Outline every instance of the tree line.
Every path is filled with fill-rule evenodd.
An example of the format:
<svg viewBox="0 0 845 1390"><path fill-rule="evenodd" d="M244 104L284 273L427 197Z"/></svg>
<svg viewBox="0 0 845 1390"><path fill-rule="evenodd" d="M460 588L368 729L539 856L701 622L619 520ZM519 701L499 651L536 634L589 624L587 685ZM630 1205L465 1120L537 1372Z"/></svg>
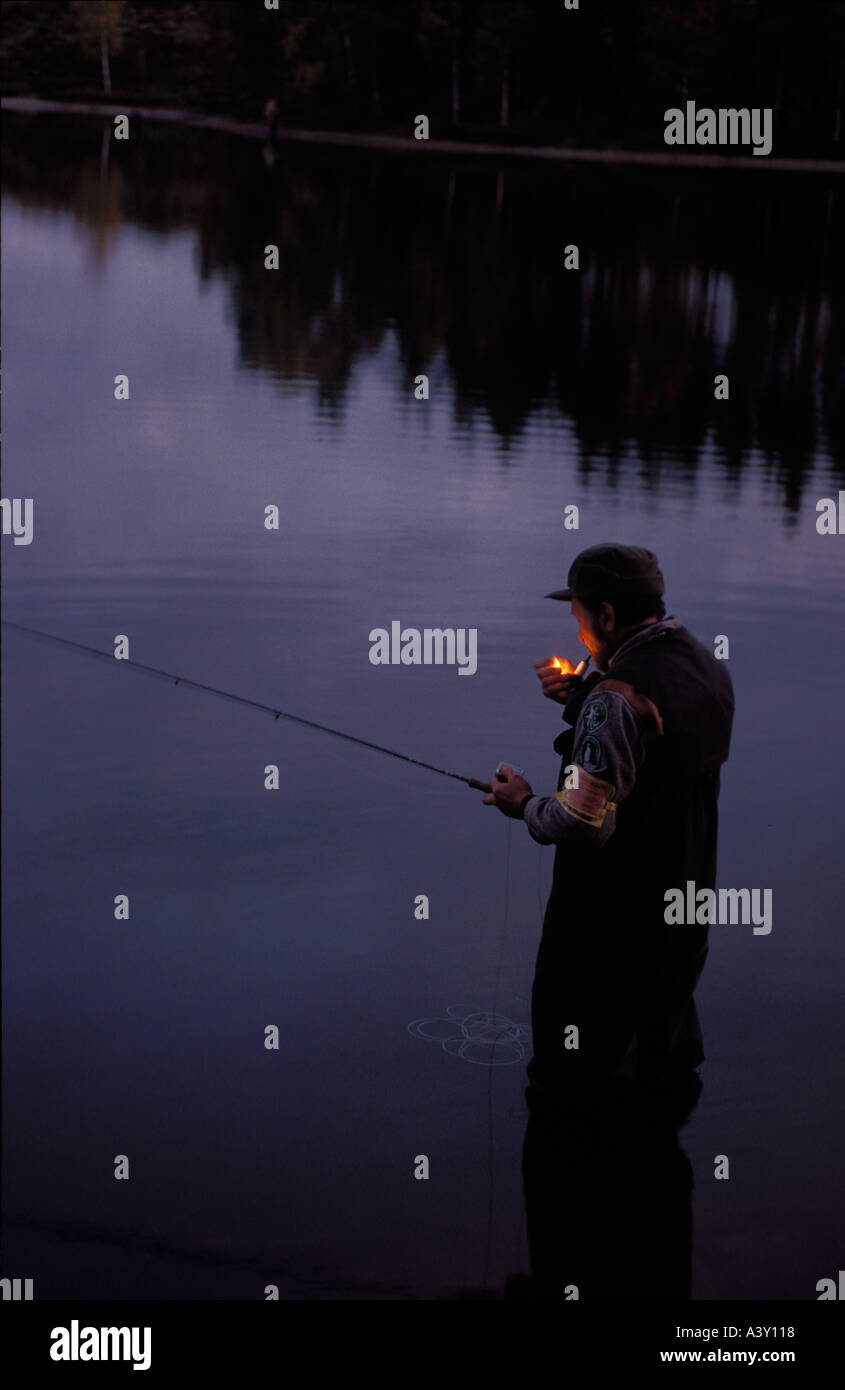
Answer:
<svg viewBox="0 0 845 1390"><path fill-rule="evenodd" d="M845 152L845 0L577 0L536 0L279 0L278 10L267 9L262 0L4 0L0 33L3 92L69 99L103 99L176 106L260 121L268 98L275 97L284 123L325 128L411 131L414 114L427 114L433 136L623 148L663 148L663 111L691 99L699 106L772 108L776 154L837 158Z"/></svg>

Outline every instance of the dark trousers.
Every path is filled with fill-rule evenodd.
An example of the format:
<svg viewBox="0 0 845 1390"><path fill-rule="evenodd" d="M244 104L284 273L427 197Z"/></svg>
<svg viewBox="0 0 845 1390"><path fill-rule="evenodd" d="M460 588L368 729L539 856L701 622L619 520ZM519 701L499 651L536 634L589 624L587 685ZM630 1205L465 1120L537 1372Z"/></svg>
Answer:
<svg viewBox="0 0 845 1390"><path fill-rule="evenodd" d="M702 1086L696 1071L676 1075L671 1086L642 1077L634 1081L587 1079L550 1093L530 1085L525 1092L530 1114L523 1148L523 1178L533 1297L558 1302L574 1295L583 1300L689 1300L691 1277L691 1201L693 1182L691 1165L678 1140L678 1127L692 1113Z"/></svg>

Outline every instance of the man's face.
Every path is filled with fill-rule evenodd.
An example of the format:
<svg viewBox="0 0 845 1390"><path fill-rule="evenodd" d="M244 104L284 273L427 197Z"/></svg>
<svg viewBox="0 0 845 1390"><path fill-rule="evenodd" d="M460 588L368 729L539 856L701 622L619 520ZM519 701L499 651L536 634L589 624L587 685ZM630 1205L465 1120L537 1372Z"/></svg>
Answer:
<svg viewBox="0 0 845 1390"><path fill-rule="evenodd" d="M587 648L596 666L602 670L606 670L614 649L615 615L611 605L603 603L596 619L581 605L576 597L571 602L571 612L579 625L578 638Z"/></svg>

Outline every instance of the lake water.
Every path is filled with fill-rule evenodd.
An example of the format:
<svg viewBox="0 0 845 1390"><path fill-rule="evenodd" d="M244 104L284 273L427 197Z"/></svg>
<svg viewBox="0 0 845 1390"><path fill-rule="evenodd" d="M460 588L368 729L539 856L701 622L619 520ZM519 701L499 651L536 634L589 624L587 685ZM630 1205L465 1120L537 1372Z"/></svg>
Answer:
<svg viewBox="0 0 845 1390"><path fill-rule="evenodd" d="M35 498L33 544L2 543L4 617L108 651L126 633L131 656L469 775L488 776L500 758L520 764L538 792L555 790L559 712L541 697L531 662L552 652L579 657L569 605L544 602L579 549L607 538L654 548L666 573L668 609L706 643L726 634L737 703L732 757L723 774L719 883L773 888L773 931L717 926L697 996L705 1037L702 1098L681 1140L693 1167L693 1298L808 1299L842 1264L843 1083L842 754L844 537L816 533L816 501L845 487L842 183L815 176L626 170L290 145L270 162L257 144L218 134L138 122L128 145L105 141L99 118L5 115L3 220L4 496ZM553 856L460 783L311 730L4 629L4 1273L34 1277L37 1298L261 1298L271 1282L285 1299L425 1299L501 1293L506 1277L528 1270L520 1170L531 979ZM477 628L479 670L371 665L369 631L392 624ZM495 1012L513 1023L492 1067L472 1045L468 1016ZM579 245L580 270L563 269L565 245ZM129 895L130 920L114 920L115 895ZM130 400L114 400L116 374L129 375ZM716 1155L729 1156L730 1181L713 1179ZM729 376L730 400L714 400L716 374ZM263 269L268 243L280 246L280 269ZM279 765L280 790L264 789L266 765ZM580 530L564 529L564 508L580 507ZM414 399L417 374L429 375L430 400ZM118 1154L129 1157L130 1181L114 1181ZM416 1156L429 1157L429 1181L414 1179ZM430 897L429 920L414 917L417 894ZM266 1026L279 1027L279 1050L264 1048ZM268 505L279 507L279 530L263 526Z"/></svg>

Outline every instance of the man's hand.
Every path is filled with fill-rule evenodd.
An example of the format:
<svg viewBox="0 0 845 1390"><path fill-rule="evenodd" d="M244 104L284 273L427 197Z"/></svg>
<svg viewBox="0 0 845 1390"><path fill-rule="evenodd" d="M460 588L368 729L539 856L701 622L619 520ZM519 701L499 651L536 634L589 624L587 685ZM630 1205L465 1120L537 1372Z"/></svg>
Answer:
<svg viewBox="0 0 845 1390"><path fill-rule="evenodd" d="M522 802L526 797L533 794L530 784L509 765L502 762L499 772L491 778L491 792L482 798L484 805L495 805L505 815L512 818L519 818L519 809ZM506 780L499 780L502 776Z"/></svg>
<svg viewBox="0 0 845 1390"><path fill-rule="evenodd" d="M534 665L543 688L543 695L559 704L565 704L571 692L581 681L583 677L574 675L570 663L566 662L570 669L568 673L563 670L555 663L556 658L546 658L535 661Z"/></svg>

